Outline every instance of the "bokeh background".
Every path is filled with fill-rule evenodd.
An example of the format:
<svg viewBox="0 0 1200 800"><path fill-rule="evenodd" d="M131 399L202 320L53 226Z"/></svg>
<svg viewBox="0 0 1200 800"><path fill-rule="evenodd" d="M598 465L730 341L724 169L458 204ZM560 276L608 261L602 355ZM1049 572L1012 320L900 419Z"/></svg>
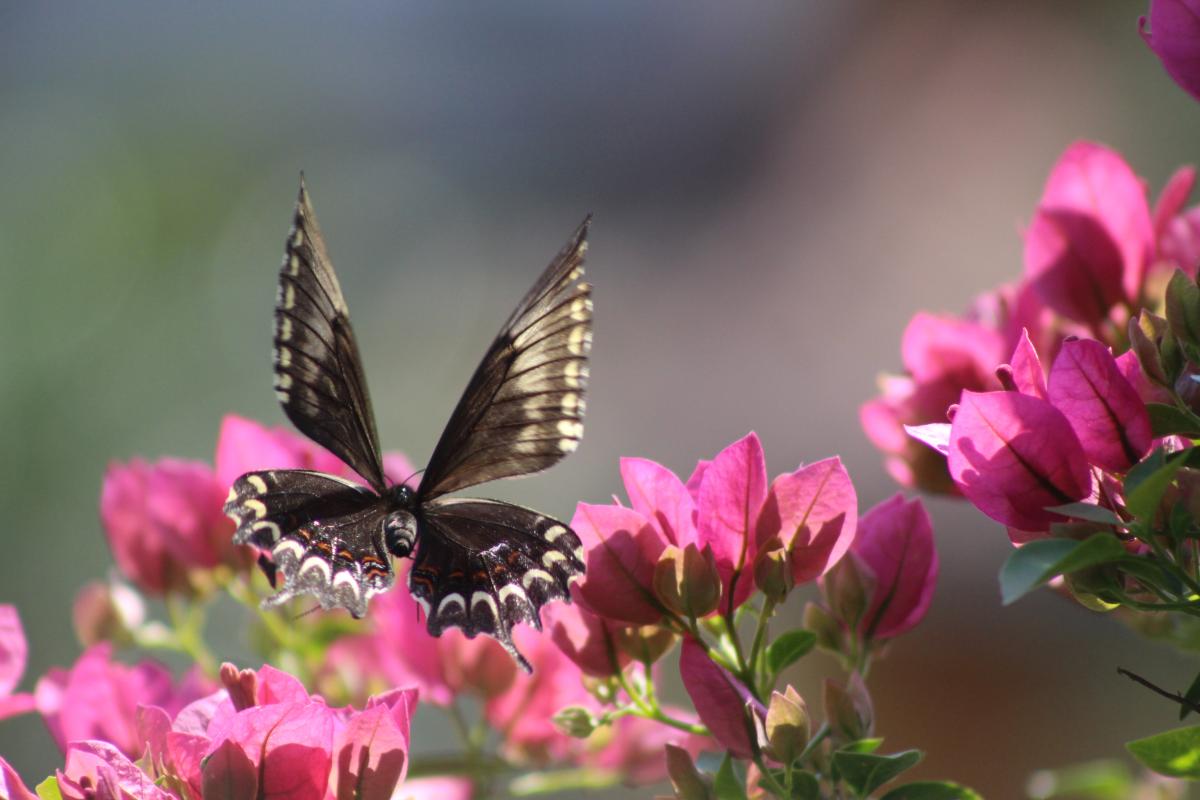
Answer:
<svg viewBox="0 0 1200 800"><path fill-rule="evenodd" d="M874 394L877 373L899 366L898 336L917 309L961 311L975 294L1020 274L1020 234L1056 156L1077 137L1117 146L1155 189L1179 163L1200 161L1200 108L1171 83L1135 31L1144 2L805 2L402 3L4 3L0 12L0 602L19 605L32 647L24 690L46 669L77 657L69 612L75 589L112 565L96 516L105 463L138 455L210 459L220 418L228 411L282 424L270 385L270 306L299 170L304 169L357 326L385 445L423 463L480 353L527 285L587 211L596 213L589 264L598 308L587 437L576 455L540 478L490 487L493 494L569 518L576 500L603 501L617 489L620 455L651 456L681 473L752 428L763 438L772 475L836 453L848 463L864 509L896 491L858 427L857 406ZM1173 708L1115 674L1119 664L1171 685L1186 685L1195 664L1044 592L1002 609L995 576L1009 548L1002 529L961 504L932 500L943 573L928 621L897 643L871 677L888 749L925 748L922 776L958 779L995 798L1018 797L1031 770L1121 753L1120 742L1170 726ZM32 783L60 759L40 720L32 716L0 724L0 751ZM817 654L789 677L816 703L820 677L835 666ZM449 745L447 728L430 719L417 749ZM215 635L238 654L240 631L217 619Z"/></svg>

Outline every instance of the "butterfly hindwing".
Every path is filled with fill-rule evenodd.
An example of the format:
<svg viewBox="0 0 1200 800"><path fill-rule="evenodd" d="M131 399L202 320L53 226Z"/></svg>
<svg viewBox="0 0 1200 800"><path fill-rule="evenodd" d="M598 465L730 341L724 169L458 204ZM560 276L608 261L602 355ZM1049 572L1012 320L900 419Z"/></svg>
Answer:
<svg viewBox="0 0 1200 800"><path fill-rule="evenodd" d="M487 481L529 474L548 468L576 448L581 437L588 372L587 360L592 340L592 313L591 286L581 281L589 220L585 220L510 316L476 370L434 450L421 485L421 496L426 500Z"/></svg>
<svg viewBox="0 0 1200 800"><path fill-rule="evenodd" d="M532 510L499 501L451 498L425 504L420 515L421 534L408 579L409 589L428 614L427 630L436 636L448 627L460 627L469 638L481 633L495 637L528 670L528 664L515 649L511 632L515 624L525 622L540 630L540 609L552 599L570 600L570 583L584 573L583 554L578 536L565 524Z"/></svg>
<svg viewBox="0 0 1200 800"><path fill-rule="evenodd" d="M268 553L284 583L264 605L276 605L304 592L315 596L323 608L344 607L356 618L365 615L370 596L392 587L394 577L383 539L383 522L390 510L385 500L365 488L331 475L303 470L272 470L248 473L235 482L224 510L238 522L233 541L240 544L251 544Z"/></svg>
<svg viewBox="0 0 1200 800"><path fill-rule="evenodd" d="M280 273L275 313L274 364L276 393L288 417L306 435L335 454L380 492L386 488L374 418L357 344L350 324L347 307L334 272L306 190L302 183Z"/></svg>

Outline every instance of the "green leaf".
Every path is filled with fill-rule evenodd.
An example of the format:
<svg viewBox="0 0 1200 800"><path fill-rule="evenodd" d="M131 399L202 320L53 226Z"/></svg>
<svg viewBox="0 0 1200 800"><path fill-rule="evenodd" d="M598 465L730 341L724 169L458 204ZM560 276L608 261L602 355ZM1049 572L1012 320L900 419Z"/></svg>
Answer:
<svg viewBox="0 0 1200 800"><path fill-rule="evenodd" d="M882 800L983 800L982 795L966 787L951 782L941 781L922 781L903 785L892 790L883 796Z"/></svg>
<svg viewBox="0 0 1200 800"><path fill-rule="evenodd" d="M1153 435L1159 437L1177 434L1193 438L1200 435L1200 419L1194 414L1172 405L1157 403L1147 403L1146 407L1150 418Z"/></svg>
<svg viewBox="0 0 1200 800"><path fill-rule="evenodd" d="M1200 702L1200 674L1198 674L1184 694L1184 699L1191 703L1195 703ZM1183 720L1192 710L1186 705L1181 704L1179 719Z"/></svg>
<svg viewBox="0 0 1200 800"><path fill-rule="evenodd" d="M1103 524L1124 527L1125 523L1109 509L1093 504L1081 502L1075 502L1057 506L1049 507L1046 510L1078 519Z"/></svg>
<svg viewBox="0 0 1200 800"><path fill-rule="evenodd" d="M1039 770L1030 777L1027 787L1027 791L1031 800L1051 800L1055 798L1067 798L1085 800L1127 800L1133 793L1134 782L1126 763L1114 759L1086 762L1052 770Z"/></svg>
<svg viewBox="0 0 1200 800"><path fill-rule="evenodd" d="M1192 726L1162 733L1127 743L1126 747L1135 758L1149 769L1162 775L1193 780L1200 779L1200 726Z"/></svg>
<svg viewBox="0 0 1200 800"><path fill-rule="evenodd" d="M1186 453L1181 452L1166 456L1160 447L1130 469L1124 483L1126 508L1138 518L1144 520L1151 520L1156 512L1163 495L1181 466L1185 463Z"/></svg>
<svg viewBox="0 0 1200 800"><path fill-rule="evenodd" d="M866 753L857 753L840 750L833 754L833 762L842 778L854 791L860 797L865 797L876 789L917 764L924 755L918 750L910 750L892 755L878 755Z"/></svg>
<svg viewBox="0 0 1200 800"><path fill-rule="evenodd" d="M747 800L747 796L745 791L746 777L740 763L735 761L727 754L723 760L715 776L714 789L717 800ZM739 777L738 772L743 772Z"/></svg>
<svg viewBox="0 0 1200 800"><path fill-rule="evenodd" d="M55 776L48 777L35 787L36 794L42 800L62 800L62 796L61 791Z"/></svg>
<svg viewBox="0 0 1200 800"><path fill-rule="evenodd" d="M1082 541L1063 539L1049 539L1030 542L1013 551L1002 568L1000 575L1003 604L1008 604L1060 574L1068 573L1117 560L1126 555L1126 549L1116 537L1108 533L1098 533Z"/></svg>
<svg viewBox="0 0 1200 800"><path fill-rule="evenodd" d="M1165 312L1169 328L1189 358L1200 348L1200 289L1194 280L1178 268L1169 281L1165 295Z"/></svg>
<svg viewBox="0 0 1200 800"><path fill-rule="evenodd" d="M811 631L803 629L798 629L785 632L780 636L767 648L766 655L767 664L770 674L777 675L784 669L794 663L812 650L816 643L816 634Z"/></svg>
<svg viewBox="0 0 1200 800"><path fill-rule="evenodd" d="M792 797L798 800L820 800L820 787L816 776L806 771L797 769L792 771Z"/></svg>

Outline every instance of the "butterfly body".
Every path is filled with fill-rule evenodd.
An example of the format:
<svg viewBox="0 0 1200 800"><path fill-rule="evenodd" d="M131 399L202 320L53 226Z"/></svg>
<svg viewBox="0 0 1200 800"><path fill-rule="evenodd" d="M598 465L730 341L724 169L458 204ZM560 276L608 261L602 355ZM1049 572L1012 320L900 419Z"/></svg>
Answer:
<svg viewBox="0 0 1200 800"><path fill-rule="evenodd" d="M530 667L512 643L512 626L523 621L540 628L540 608L552 599L570 600L569 587L585 571L579 539L566 524L532 510L500 501L449 497L452 492L498 478L522 476L547 468L577 447L581 435L591 331L590 285L580 282L588 221L584 222L515 309L484 356L444 430L417 488L389 481L384 472L367 387L346 306L303 184L279 279L274 338L275 388L286 414L303 433L335 454L363 478L367 486L333 475L304 470L270 470L245 474L235 482L224 510L238 523L234 539L269 554L268 575L282 574L283 584L264 604L274 606L300 594L312 594L324 608L345 607L355 618L365 615L370 597L394 585L391 558L413 558L407 587L423 609L432 635L457 626L469 637L482 633L496 637L526 670Z"/></svg>

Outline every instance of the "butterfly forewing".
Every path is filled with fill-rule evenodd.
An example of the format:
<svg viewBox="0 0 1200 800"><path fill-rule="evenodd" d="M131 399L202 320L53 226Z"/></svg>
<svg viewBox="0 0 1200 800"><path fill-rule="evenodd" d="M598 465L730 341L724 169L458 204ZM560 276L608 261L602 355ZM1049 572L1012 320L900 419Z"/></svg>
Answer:
<svg viewBox="0 0 1200 800"><path fill-rule="evenodd" d="M266 603L274 606L302 593L314 594L323 608L344 607L356 617L364 616L370 596L393 586L394 578L382 536L383 522L390 510L385 500L365 488L332 475L302 470L270 470L245 474L234 483L224 509L238 523L233 540L240 544L251 544L270 554L276 570L283 576L283 586Z"/></svg>
<svg viewBox="0 0 1200 800"><path fill-rule="evenodd" d="M381 493L386 487L372 408L358 350L345 303L306 190L302 184L280 274L275 316L274 350L275 390L288 418L309 438L333 452Z"/></svg>
<svg viewBox="0 0 1200 800"><path fill-rule="evenodd" d="M592 330L591 286L581 281L589 220L585 220L510 316L475 371L433 453L421 484L421 495L425 500L495 479L525 475L548 468L576 448L581 437Z"/></svg>
<svg viewBox="0 0 1200 800"><path fill-rule="evenodd" d="M578 536L565 524L527 508L492 500L450 498L425 504L421 519L422 529L408 580L410 591L426 611L428 629L435 637L448 627L460 627L469 638L481 633L493 636L528 669L528 663L518 654L512 640L512 627L524 621L540 629L540 609L552 599L569 599L570 582L584 573L583 554Z"/></svg>

